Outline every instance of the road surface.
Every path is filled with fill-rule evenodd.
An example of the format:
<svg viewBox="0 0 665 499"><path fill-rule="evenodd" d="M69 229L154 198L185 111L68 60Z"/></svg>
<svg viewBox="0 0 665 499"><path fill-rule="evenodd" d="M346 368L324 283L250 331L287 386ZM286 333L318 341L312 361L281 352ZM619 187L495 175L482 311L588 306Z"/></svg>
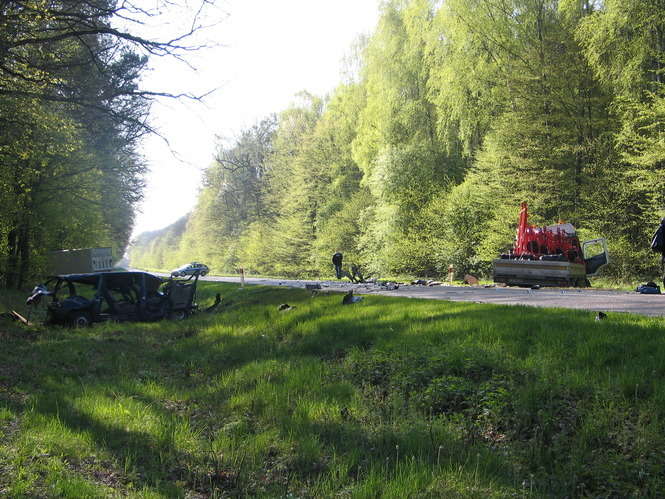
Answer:
<svg viewBox="0 0 665 499"><path fill-rule="evenodd" d="M536 290L511 287L499 287L443 286L401 285L397 290L389 290L373 284L357 284L335 281L318 281L254 278L246 278L244 283L260 285L295 287L304 288L306 284L320 284L324 290L345 292L353 288L355 294L374 294L403 297L507 305L523 305L539 307L555 307L608 312L624 312L656 317L665 316L665 295L643 295L635 292L615 291L611 290L544 288ZM205 276L203 280L239 283L241 279L234 277Z"/></svg>

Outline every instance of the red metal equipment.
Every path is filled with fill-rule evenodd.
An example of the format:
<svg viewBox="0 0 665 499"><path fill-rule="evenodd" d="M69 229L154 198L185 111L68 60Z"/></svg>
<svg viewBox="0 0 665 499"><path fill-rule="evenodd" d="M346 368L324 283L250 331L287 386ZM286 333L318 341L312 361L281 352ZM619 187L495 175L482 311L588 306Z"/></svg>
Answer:
<svg viewBox="0 0 665 499"><path fill-rule="evenodd" d="M528 207L526 202L522 202L520 206L519 224L517 230L516 240L513 251L508 255L508 259L518 259L535 260L555 258L565 259L567 262L584 264L584 255L574 227L570 224L564 223L543 227L532 226L528 222Z"/></svg>
<svg viewBox="0 0 665 499"><path fill-rule="evenodd" d="M595 275L600 268L609 262L606 239L602 238L593 239L580 244L575 228L570 223L563 223L542 227L533 226L528 223L528 214L527 203L523 202L521 206L515 244L513 250L493 261L493 278L495 282L515 286L570 286L585 287L590 285L588 277Z"/></svg>

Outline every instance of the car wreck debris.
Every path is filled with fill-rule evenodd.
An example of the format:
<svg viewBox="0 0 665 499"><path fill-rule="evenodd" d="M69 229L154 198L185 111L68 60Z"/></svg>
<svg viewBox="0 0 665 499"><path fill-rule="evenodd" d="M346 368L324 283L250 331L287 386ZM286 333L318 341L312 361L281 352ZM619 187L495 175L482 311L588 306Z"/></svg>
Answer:
<svg viewBox="0 0 665 499"><path fill-rule="evenodd" d="M19 322L25 325L30 326L33 324L30 321L17 312L13 310L11 311L0 314L0 318L13 321L14 322Z"/></svg>
<svg viewBox="0 0 665 499"><path fill-rule="evenodd" d="M651 281L644 284L637 286L636 291L641 294L661 294L661 290L659 286Z"/></svg>
<svg viewBox="0 0 665 499"><path fill-rule="evenodd" d="M46 282L35 287L25 304L36 306L44 296L52 298L47 307L46 324L84 327L97 322L110 321L153 321L166 318L175 319L183 319L194 313L198 308L196 301L197 282L201 271L197 270L186 279L176 279L172 277L166 280L145 272L101 272L81 274L70 274L51 276Z"/></svg>
<svg viewBox="0 0 665 499"><path fill-rule="evenodd" d="M364 298L360 296L354 296L353 291L354 290L350 290L347 294L344 295L342 302L343 305L347 305L359 302Z"/></svg>
<svg viewBox="0 0 665 499"><path fill-rule="evenodd" d="M377 281L376 284L377 285L383 290L390 291L399 289L399 284L391 281Z"/></svg>
<svg viewBox="0 0 665 499"><path fill-rule="evenodd" d="M222 300L221 295L217 293L213 304L205 309L204 312L209 313L211 313L215 311L221 304Z"/></svg>

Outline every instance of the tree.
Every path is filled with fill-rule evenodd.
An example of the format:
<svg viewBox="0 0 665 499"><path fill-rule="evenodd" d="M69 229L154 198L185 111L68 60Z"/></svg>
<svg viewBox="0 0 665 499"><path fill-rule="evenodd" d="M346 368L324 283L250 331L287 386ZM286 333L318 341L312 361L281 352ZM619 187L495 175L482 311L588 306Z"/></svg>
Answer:
<svg viewBox="0 0 665 499"><path fill-rule="evenodd" d="M451 183L461 178L463 165L455 153L451 154L437 134L437 114L428 89L430 70L428 53L433 13L432 5L425 0L387 2L384 6L377 30L370 39L366 51L365 81L367 103L360 115L357 135L353 144L353 157L363 172L363 185L368 188L374 199L373 208L367 211L361 241L362 251L373 272L404 272L424 267L433 270L434 263L429 259L428 238L429 225L423 215L422 207L431 199L446 192Z"/></svg>
<svg viewBox="0 0 665 499"><path fill-rule="evenodd" d="M604 229L613 233L619 257L615 259L623 275L632 272L649 273L656 263L648 254L648 242L652 228L665 213L665 183L663 176L665 159L665 2L637 0L618 1L608 0L599 4L591 14L580 19L576 34L588 61L599 81L613 97L612 106L613 116L618 125L613 137L613 151L620 159L620 166L614 170L608 190L616 195L612 203L601 206L606 222Z"/></svg>
<svg viewBox="0 0 665 499"><path fill-rule="evenodd" d="M135 151L140 137L153 131L147 121L150 99L167 94L139 89L139 77L146 67L148 54L180 56L198 47L188 42L202 26L199 20L209 2L205 1L193 17L191 29L169 40L157 41L140 37L117 27L114 23L139 24L158 12L140 8L130 2L117 3L100 0L43 2L38 0L10 1L0 5L0 153L3 159L0 175L0 198L4 201L0 211L0 269L5 285L20 287L31 272L39 270L39 262L48 250L59 249L64 245L77 246L96 244L112 245L119 251L127 244L133 218L133 207L142 195L143 162Z"/></svg>

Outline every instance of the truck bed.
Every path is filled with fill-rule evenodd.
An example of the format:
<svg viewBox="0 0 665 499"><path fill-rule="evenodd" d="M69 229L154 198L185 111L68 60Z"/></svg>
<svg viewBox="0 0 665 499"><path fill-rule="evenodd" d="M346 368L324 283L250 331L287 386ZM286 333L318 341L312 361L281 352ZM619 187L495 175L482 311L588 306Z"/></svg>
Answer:
<svg viewBox="0 0 665 499"><path fill-rule="evenodd" d="M535 285L546 286L559 286L563 287L572 286L583 287L587 286L586 270L584 264L558 261L525 260L511 259L495 259L493 263L493 278L495 282L513 286L531 286Z"/></svg>

